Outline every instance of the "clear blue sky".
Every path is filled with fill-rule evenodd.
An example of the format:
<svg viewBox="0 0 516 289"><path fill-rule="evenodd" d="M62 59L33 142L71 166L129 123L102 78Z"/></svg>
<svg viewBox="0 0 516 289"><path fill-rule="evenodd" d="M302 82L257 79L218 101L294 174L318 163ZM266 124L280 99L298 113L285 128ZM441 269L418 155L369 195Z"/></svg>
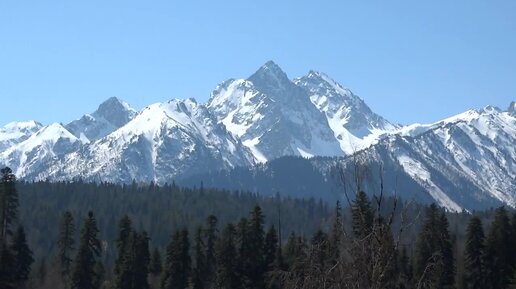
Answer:
<svg viewBox="0 0 516 289"><path fill-rule="evenodd" d="M291 78L305 74L311 69L325 72L363 98L373 110L392 121L402 123L431 122L462 111L491 104L505 109L511 100L516 100L516 1L439 0L435 1L336 0L288 1L170 1L23 1L7 0L0 3L0 126L10 121L34 119L46 123L57 121L67 122L95 110L99 103L111 96L118 96L139 109L149 104L175 98L194 97L203 103L217 84L228 78L247 77L268 60L275 60Z"/></svg>

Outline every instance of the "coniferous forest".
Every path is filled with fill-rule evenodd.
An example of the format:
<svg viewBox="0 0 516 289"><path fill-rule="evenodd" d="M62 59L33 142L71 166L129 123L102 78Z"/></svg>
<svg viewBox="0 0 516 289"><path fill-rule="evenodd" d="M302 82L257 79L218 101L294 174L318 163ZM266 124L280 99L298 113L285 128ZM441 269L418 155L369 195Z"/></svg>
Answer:
<svg viewBox="0 0 516 289"><path fill-rule="evenodd" d="M166 289L201 288L433 288L516 288L516 213L503 207L481 212L449 213L433 204L426 206L381 195L369 195L359 189L335 204L329 205L321 200L284 198L279 194L273 197L262 197L256 194L203 188L202 182L197 188L181 188L174 184L161 186L132 184L125 185L81 183L17 182L10 168L3 168L0 177L0 289L16 288L131 289L160 288Z"/></svg>

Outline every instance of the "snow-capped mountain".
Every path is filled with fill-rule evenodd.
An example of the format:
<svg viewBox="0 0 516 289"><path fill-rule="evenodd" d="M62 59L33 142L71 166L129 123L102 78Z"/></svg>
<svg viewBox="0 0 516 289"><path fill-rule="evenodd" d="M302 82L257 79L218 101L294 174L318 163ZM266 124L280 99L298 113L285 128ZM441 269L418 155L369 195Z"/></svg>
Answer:
<svg viewBox="0 0 516 289"><path fill-rule="evenodd" d="M42 127L25 140L14 145L0 153L0 163L7 166L11 167L17 176L29 179L44 179L43 177L48 175L52 170L56 169L56 164L67 156L66 155L79 149L82 144L80 140L73 135L65 128L60 124L55 123Z"/></svg>
<svg viewBox="0 0 516 289"><path fill-rule="evenodd" d="M231 79L220 84L213 92L207 106L222 124L234 135L242 140L243 144L250 149L257 160L262 162L286 155L299 155L307 157L316 155L333 156L343 155L338 142L335 138L325 117L311 102L308 93L302 88L293 83L281 69L274 62L269 61L247 79Z"/></svg>
<svg viewBox="0 0 516 289"><path fill-rule="evenodd" d="M161 184L172 181L174 178L211 170L226 169L238 166L247 166L253 164L253 158L249 152L218 123L205 106L196 102L192 99L185 100L172 100L166 103L156 103L145 108L134 117L130 122L103 138L86 146L82 149L69 154L56 171L50 172L49 177L53 179L67 179L78 176L87 180L119 182L130 182L134 180L140 182L146 182L153 181Z"/></svg>
<svg viewBox="0 0 516 289"><path fill-rule="evenodd" d="M304 88L310 96L311 102L326 116L328 123L340 145L343 152L348 155L367 147L376 142L381 135L393 132L400 127L391 123L372 111L363 100L322 72L310 71L307 75L293 80L298 86Z"/></svg>
<svg viewBox="0 0 516 289"><path fill-rule="evenodd" d="M217 86L206 105L191 99L153 104L137 112L126 103L116 98L111 98L101 104L96 111L64 126L56 123L44 127L36 121L11 123L0 129L0 164L10 166L19 178L30 180L70 180L79 178L90 181L128 182L132 181L165 183L176 179L265 162L284 156L329 156L322 161L313 161L317 169L351 159L345 157L357 152L375 165L384 164L393 175L399 172L404 183L405 198L412 194L425 202L434 201L451 210L470 209L506 204L516 208L516 103L512 102L506 111L489 106L481 110L471 110L431 124L414 124L402 127L392 123L372 111L363 100L323 73L311 71L305 76L291 80L274 62L269 61L246 79L230 79Z"/></svg>
<svg viewBox="0 0 516 289"><path fill-rule="evenodd" d="M473 208L494 206L504 204L516 208L516 118L512 110L503 111L495 107L489 106L481 110L471 110L436 123L427 125L415 125L409 126L382 140L377 144L361 152L366 155L368 159L389 163L397 169L403 171L419 184L421 190L426 192L440 205L452 211L459 211L463 208Z"/></svg>
<svg viewBox="0 0 516 289"><path fill-rule="evenodd" d="M13 122L9 123L0 129L0 152L1 152L25 140L30 137L33 133L37 132L43 125L35 121L27 121L25 122Z"/></svg>
<svg viewBox="0 0 516 289"><path fill-rule="evenodd" d="M86 142L97 140L105 136L129 122L136 115L136 111L126 103L115 97L111 97L100 105L96 111L91 114L86 114L79 119L73 121L66 125L67 129L78 138Z"/></svg>

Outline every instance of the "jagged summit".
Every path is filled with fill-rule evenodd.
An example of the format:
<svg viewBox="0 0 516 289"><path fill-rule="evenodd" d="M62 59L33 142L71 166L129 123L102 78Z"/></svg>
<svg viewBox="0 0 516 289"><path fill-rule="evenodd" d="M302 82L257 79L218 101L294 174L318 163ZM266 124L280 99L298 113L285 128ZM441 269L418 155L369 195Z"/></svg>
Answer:
<svg viewBox="0 0 516 289"><path fill-rule="evenodd" d="M130 120L134 115L137 112L133 109L125 102L116 97L111 97L99 105L98 109L91 115L95 116L101 116L112 124L118 127L122 126Z"/></svg>
<svg viewBox="0 0 516 289"><path fill-rule="evenodd" d="M11 122L0 128L0 153L6 149L27 139L33 134L44 126L40 123L32 120L31 121L15 122Z"/></svg>
<svg viewBox="0 0 516 289"><path fill-rule="evenodd" d="M262 66L253 74L247 80L253 83L257 87L268 92L274 93L275 91L284 90L290 88L292 84L286 73L275 63L273 61L269 61Z"/></svg>
<svg viewBox="0 0 516 289"><path fill-rule="evenodd" d="M514 115L512 116L516 116L516 102L514 101L512 101L509 106L507 110L509 114Z"/></svg>
<svg viewBox="0 0 516 289"><path fill-rule="evenodd" d="M292 80L274 61L268 61L248 78L230 79L217 86L206 104L198 103L193 99L176 99L150 105L138 112L117 97L108 98L94 111L66 125L54 124L44 127L35 121L11 123L0 129L0 165L9 165L20 178L28 180L70 180L78 178L91 181L128 182L144 182L153 181L161 184L197 174L266 162L284 156L345 156L359 151L365 155L367 160L378 161L416 187L427 200L435 201L450 210L505 204L515 207L516 152L514 148L516 132L516 103L512 101L507 111L491 106L469 111L429 124L415 124L403 127L391 123L371 110L364 100L323 72L311 70L304 76ZM334 164L351 158L323 158Z"/></svg>
<svg viewBox="0 0 516 289"><path fill-rule="evenodd" d="M351 154L356 151L369 146L377 141L382 135L396 130L398 126L391 123L372 111L363 100L341 85L326 74L312 70L310 70L308 74L302 77L294 79L294 83L305 90L314 106L325 115L335 137L339 141L342 151L346 154Z"/></svg>
<svg viewBox="0 0 516 289"><path fill-rule="evenodd" d="M241 166L248 166L254 163L252 156L236 139L227 132L223 125L219 124L204 105L198 103L193 99L173 99L167 102L152 104L141 110L136 117L120 128L88 146L86 150L72 154L59 169L55 171L53 177L59 179L65 179L68 174L82 175L86 180L95 179L100 173L105 179L126 182L134 180L140 182L153 181L159 183L166 183L179 176L186 176L210 170L225 169Z"/></svg>
<svg viewBox="0 0 516 289"><path fill-rule="evenodd" d="M86 142L95 141L105 136L126 124L135 117L136 111L125 102L116 97L111 97L100 104L97 110L91 114L87 114L77 120L73 121L66 125L66 128L76 136Z"/></svg>
<svg viewBox="0 0 516 289"><path fill-rule="evenodd" d="M243 144L250 149L257 160L262 162L286 155L298 155L309 157L316 155L334 156L343 154L324 116L311 102L308 93L289 79L279 66L270 60L247 79L230 80L220 84L212 94L208 106L220 122L234 135L240 138Z"/></svg>

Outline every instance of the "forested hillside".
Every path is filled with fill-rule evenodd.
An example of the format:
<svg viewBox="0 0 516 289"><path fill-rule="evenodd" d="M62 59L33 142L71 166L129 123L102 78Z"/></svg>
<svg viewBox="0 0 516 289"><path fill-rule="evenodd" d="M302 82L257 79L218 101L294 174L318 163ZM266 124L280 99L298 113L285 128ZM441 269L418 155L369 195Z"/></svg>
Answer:
<svg viewBox="0 0 516 289"><path fill-rule="evenodd" d="M426 206L385 197L380 194L368 195L362 191L345 194L341 202L330 205L321 200L282 198L279 194L272 197L261 197L257 194L209 189L202 186L195 188L182 188L175 185L127 185L76 183L19 183L8 168L2 170L0 186L1 216L0 288L121 288L264 288L510 288L515 276L516 253L513 243L516 238L516 215L502 207L478 213L447 213L435 205Z"/></svg>

